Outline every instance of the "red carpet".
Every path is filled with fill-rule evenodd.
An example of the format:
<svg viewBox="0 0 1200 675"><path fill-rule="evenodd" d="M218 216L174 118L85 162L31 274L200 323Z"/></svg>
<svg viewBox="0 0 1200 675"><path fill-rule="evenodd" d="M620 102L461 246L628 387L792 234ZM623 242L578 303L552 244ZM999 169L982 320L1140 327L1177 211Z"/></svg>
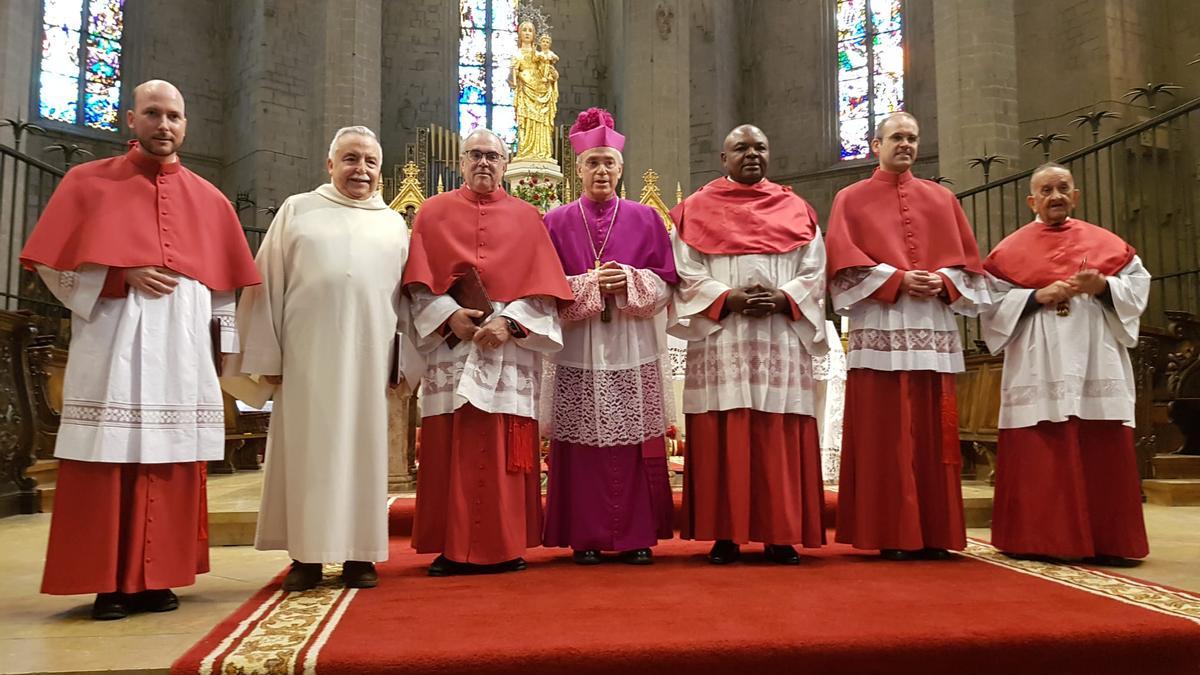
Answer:
<svg viewBox="0 0 1200 675"><path fill-rule="evenodd" d="M782 567L763 563L758 545L746 546L744 563L719 568L705 563L706 542L669 541L657 547L655 565L633 568L615 562L585 569L572 564L565 549L532 549L527 571L493 576L430 578L424 572L433 555L415 555L402 535L393 537L390 561L380 565L378 589L345 592L336 581L337 566L328 566L323 586L302 594L281 594L277 578L184 655L172 668L175 673L319 672L324 673L735 673L769 668L777 672L850 673L1088 673L1200 673L1200 600L1198 596L1083 568L1008 561L978 541L953 562L890 563L838 544L803 552L800 567ZM393 525L402 532L411 505L402 500L392 505Z"/></svg>

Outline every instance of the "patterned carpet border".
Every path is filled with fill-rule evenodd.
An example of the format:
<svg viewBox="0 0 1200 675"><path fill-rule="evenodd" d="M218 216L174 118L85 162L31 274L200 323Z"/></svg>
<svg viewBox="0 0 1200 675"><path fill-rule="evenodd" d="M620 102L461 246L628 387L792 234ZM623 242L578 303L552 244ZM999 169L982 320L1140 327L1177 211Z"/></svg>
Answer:
<svg viewBox="0 0 1200 675"><path fill-rule="evenodd" d="M1131 605L1200 623L1200 597L1187 592L1158 585L1134 578L1109 573L1077 565L1012 559L1006 556L988 542L970 538L966 550L961 555L1067 586L1075 589L1122 602Z"/></svg>

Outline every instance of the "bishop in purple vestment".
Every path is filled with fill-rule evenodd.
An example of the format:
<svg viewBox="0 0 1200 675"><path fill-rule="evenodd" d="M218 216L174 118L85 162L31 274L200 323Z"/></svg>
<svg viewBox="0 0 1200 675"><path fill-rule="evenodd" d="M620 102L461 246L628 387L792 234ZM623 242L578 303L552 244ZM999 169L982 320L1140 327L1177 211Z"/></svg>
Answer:
<svg viewBox="0 0 1200 675"><path fill-rule="evenodd" d="M548 502L543 545L572 548L577 564L600 563L602 551L618 551L623 563L651 564L651 546L672 535L672 502L666 462L664 434L670 409L665 378L665 310L677 278L668 234L661 216L653 208L617 197L616 188L622 172L624 137L614 130L611 114L594 108L581 113L570 134L583 187L582 198L547 212L545 221L575 296L574 302L560 306L564 348L553 356L545 378L553 393L546 397L553 409L547 419L550 442Z"/></svg>

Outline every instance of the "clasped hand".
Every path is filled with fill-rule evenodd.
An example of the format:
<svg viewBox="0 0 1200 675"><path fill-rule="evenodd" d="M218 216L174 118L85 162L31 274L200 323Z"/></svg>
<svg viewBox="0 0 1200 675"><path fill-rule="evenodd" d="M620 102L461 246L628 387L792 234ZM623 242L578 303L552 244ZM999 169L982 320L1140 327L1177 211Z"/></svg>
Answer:
<svg viewBox="0 0 1200 675"><path fill-rule="evenodd" d="M1073 297L1080 294L1086 294L1094 296L1103 293L1107 285L1107 277L1096 269L1086 269L1079 272L1068 279L1056 281L1036 291L1034 295L1036 301L1043 305L1060 304L1068 301Z"/></svg>
<svg viewBox="0 0 1200 675"><path fill-rule="evenodd" d="M169 270L154 266L130 268L124 271L124 277L126 284L143 292L152 297L161 297L172 293L179 282Z"/></svg>
<svg viewBox="0 0 1200 675"><path fill-rule="evenodd" d="M453 313L447 321L451 332L463 342L470 341L485 349L494 349L505 343L510 337L505 319L501 316L497 315L481 326L476 325L474 320L482 316L482 312L478 310L460 308Z"/></svg>
<svg viewBox="0 0 1200 675"><path fill-rule="evenodd" d="M941 276L935 273L919 270L913 270L904 272L900 285L901 291L918 298L930 298L939 296L945 289L944 283Z"/></svg>
<svg viewBox="0 0 1200 675"><path fill-rule="evenodd" d="M783 313L788 307L788 301L784 292L778 289L767 288L758 284L749 287L734 289L726 296L725 305L730 312L753 317L764 317L774 313Z"/></svg>
<svg viewBox="0 0 1200 675"><path fill-rule="evenodd" d="M613 261L609 261L600 266L596 271L597 281L602 294L615 295L625 291L627 286L627 280L625 271L619 264Z"/></svg>

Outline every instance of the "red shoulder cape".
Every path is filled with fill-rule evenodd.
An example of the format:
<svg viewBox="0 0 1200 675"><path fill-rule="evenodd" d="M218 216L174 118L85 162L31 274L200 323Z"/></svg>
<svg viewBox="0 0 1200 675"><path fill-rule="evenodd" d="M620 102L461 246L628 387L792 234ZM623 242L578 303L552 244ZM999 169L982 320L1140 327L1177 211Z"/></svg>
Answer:
<svg viewBox="0 0 1200 675"><path fill-rule="evenodd" d="M855 267L872 267L883 262L902 271L918 270L933 271L943 268L961 268L977 273L982 272L977 243L963 211L954 195L937 183L914 178L910 172L895 174L877 169L872 177L844 188L835 196L831 211L826 242L830 279L842 270Z"/></svg>
<svg viewBox="0 0 1200 675"><path fill-rule="evenodd" d="M812 207L789 188L764 179L752 185L741 184L722 176L708 183L670 211L672 219L677 225L680 238L691 247L705 254L726 255L788 252L806 244L814 238L817 222Z"/></svg>
<svg viewBox="0 0 1200 675"><path fill-rule="evenodd" d="M240 223L230 202L210 183L178 163L161 164L143 154L135 144L125 156L87 162L71 169L56 188L19 257L28 269L39 263L57 270L75 270L87 263L119 268L161 266L198 281L213 290L227 291L261 282Z"/></svg>
<svg viewBox="0 0 1200 675"><path fill-rule="evenodd" d="M984 263L985 269L993 275L1023 288L1042 288L1056 281L1068 279L1085 266L1110 276L1119 273L1134 257L1135 249L1112 232L1087 222L1071 218L1056 227L1036 220L1027 224L1005 238L991 251Z"/></svg>
<svg viewBox="0 0 1200 675"><path fill-rule="evenodd" d="M492 300L508 302L524 297L543 295L566 301L574 299L563 269L540 215L533 206L498 189L487 195L477 194L464 185L456 190L431 197L422 206L417 215L410 244L410 251L403 278L403 285L422 284L438 295L446 293L454 282L472 266L478 269L485 289Z"/></svg>

